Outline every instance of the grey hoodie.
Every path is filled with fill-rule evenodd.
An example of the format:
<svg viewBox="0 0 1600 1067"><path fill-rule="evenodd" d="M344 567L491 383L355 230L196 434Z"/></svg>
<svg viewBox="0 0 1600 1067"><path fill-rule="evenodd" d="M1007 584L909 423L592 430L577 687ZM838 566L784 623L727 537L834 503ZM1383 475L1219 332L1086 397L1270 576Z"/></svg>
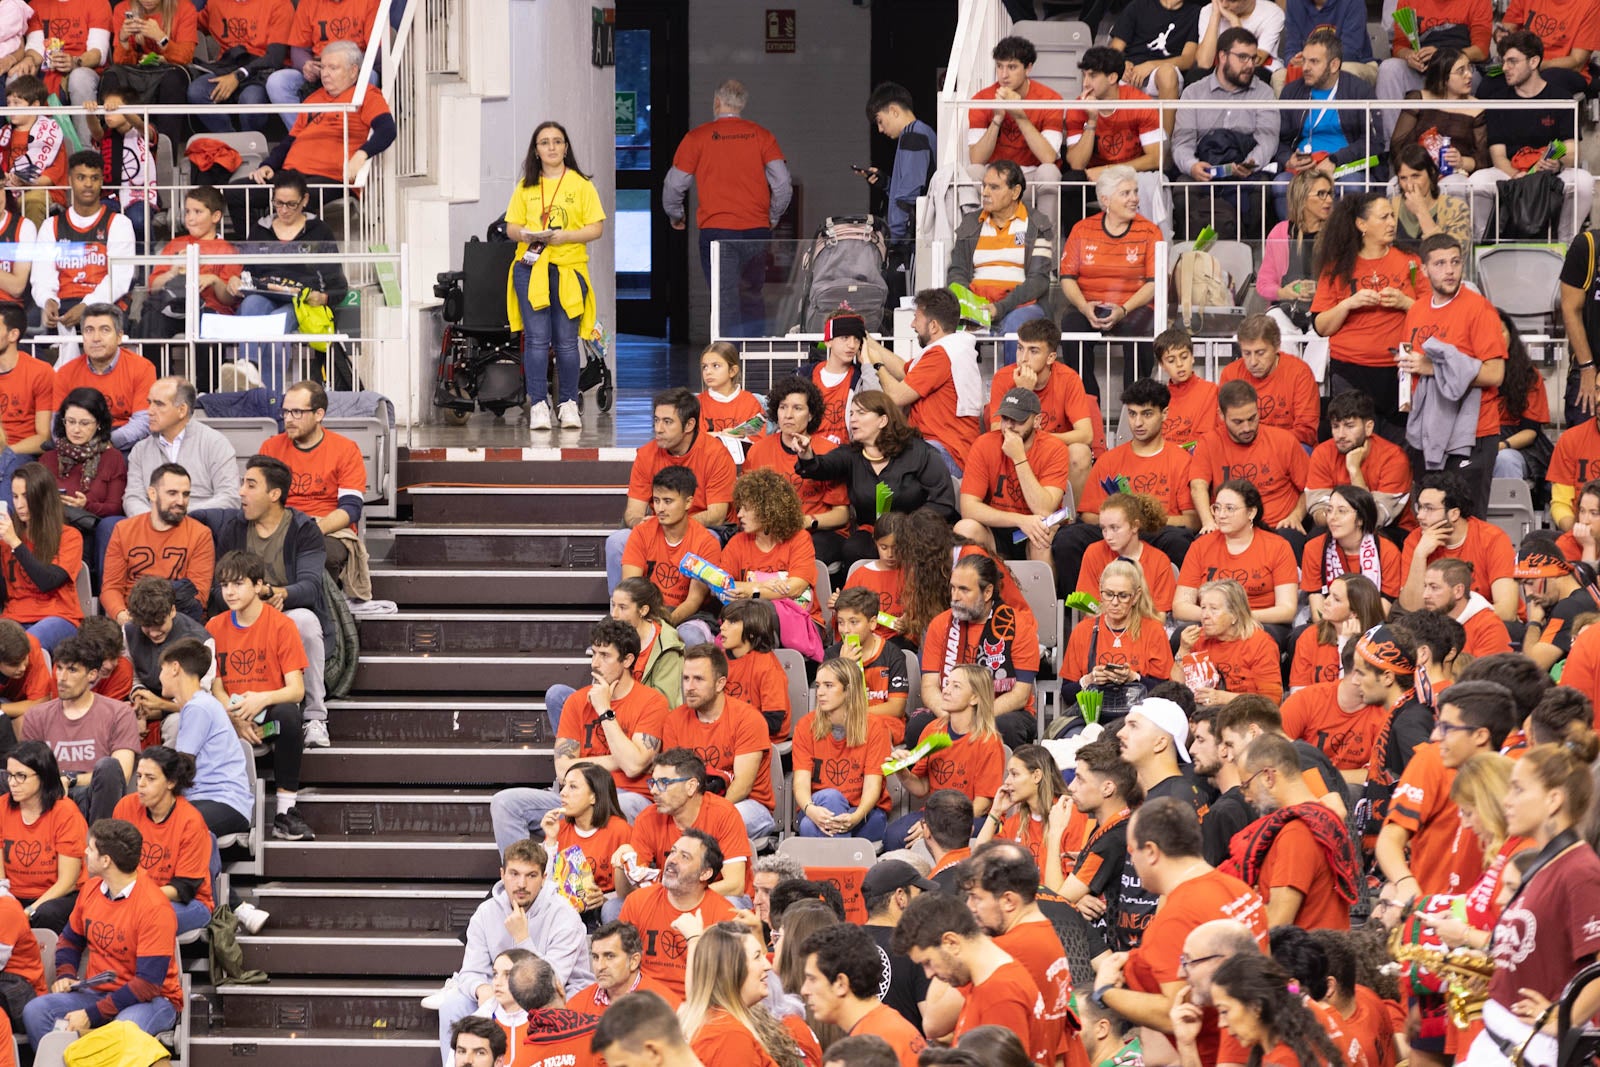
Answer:
<svg viewBox="0 0 1600 1067"><path fill-rule="evenodd" d="M560 897L547 879L527 911L529 937L514 944L504 926L512 908L502 881L496 883L489 898L480 904L469 924L463 964L452 980L457 989L474 1000L477 987L491 981L494 956L514 946L532 951L550 965L565 989L576 990L595 981L590 964L586 929L577 911Z"/></svg>

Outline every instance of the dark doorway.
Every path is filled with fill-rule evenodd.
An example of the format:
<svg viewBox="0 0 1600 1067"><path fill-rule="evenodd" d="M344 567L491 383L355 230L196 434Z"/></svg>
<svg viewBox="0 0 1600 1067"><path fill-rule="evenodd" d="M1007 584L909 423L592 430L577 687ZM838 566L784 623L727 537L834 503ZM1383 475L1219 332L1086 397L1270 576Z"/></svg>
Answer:
<svg viewBox="0 0 1600 1067"><path fill-rule="evenodd" d="M959 14L956 0L872 0L871 68L873 85L887 81L899 83L912 93L918 118L938 130L937 96L948 60ZM894 158L894 143L874 132L871 143L872 164L888 175ZM872 211L884 211L883 196L875 196Z"/></svg>

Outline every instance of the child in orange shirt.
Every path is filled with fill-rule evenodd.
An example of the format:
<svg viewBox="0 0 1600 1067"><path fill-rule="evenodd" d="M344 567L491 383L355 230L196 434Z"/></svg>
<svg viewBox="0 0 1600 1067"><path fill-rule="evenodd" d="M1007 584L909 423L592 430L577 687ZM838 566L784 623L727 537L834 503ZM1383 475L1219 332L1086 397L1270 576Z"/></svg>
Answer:
<svg viewBox="0 0 1600 1067"><path fill-rule="evenodd" d="M719 340L708 346L702 354L700 364L703 389L698 395L701 413L701 427L704 431L740 441L753 441L767 435L767 415L759 397L742 389L739 351L735 345ZM758 419L760 425L752 425Z"/></svg>
<svg viewBox="0 0 1600 1067"><path fill-rule="evenodd" d="M190 244L198 245L201 255L236 253L235 246L219 237L225 206L222 193L212 186L199 186L185 194L183 217L186 234L167 242L161 249L161 255L181 255ZM178 265L154 267L148 280L152 305L147 305L140 327L144 336L167 338L176 336L183 328L185 284L184 269ZM228 286L229 279L240 276L243 268L238 264L204 264L200 264L198 281L202 303L208 312L232 315L241 297Z"/></svg>
<svg viewBox="0 0 1600 1067"><path fill-rule="evenodd" d="M1157 336L1154 345L1159 366L1166 375L1171 401L1164 414L1161 433L1164 440L1181 447L1189 447L1214 428L1216 421L1218 385L1195 375L1193 343L1188 331L1174 326Z"/></svg>
<svg viewBox="0 0 1600 1067"><path fill-rule="evenodd" d="M776 609L769 603L759 600L737 600L726 605L723 611L718 641L729 661L726 694L746 703L761 712L766 721L771 739L777 741L787 740L790 732L792 710L788 692L787 676L773 651L778 646L779 627Z"/></svg>

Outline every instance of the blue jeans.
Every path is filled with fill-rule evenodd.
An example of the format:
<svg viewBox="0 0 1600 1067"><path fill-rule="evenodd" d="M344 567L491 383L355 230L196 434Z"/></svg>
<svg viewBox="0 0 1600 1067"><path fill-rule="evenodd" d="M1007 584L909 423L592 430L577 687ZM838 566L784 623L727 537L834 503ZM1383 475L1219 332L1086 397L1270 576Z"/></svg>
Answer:
<svg viewBox="0 0 1600 1067"><path fill-rule="evenodd" d="M287 382L291 347L288 343L250 342L241 345L240 355L242 359L255 363L260 371L263 387L276 394L281 394ZM287 334L298 332L298 320L291 304L258 294L251 294L243 297L235 312L243 316L261 316L278 315L282 321L283 332Z"/></svg>
<svg viewBox="0 0 1600 1067"><path fill-rule="evenodd" d="M545 699L547 716L551 727L552 737L558 736L562 709L565 703L576 691L573 687L562 684L554 684L546 692Z"/></svg>
<svg viewBox="0 0 1600 1067"><path fill-rule="evenodd" d="M513 844L528 837L548 812L562 806L559 796L555 788L540 789L525 787L513 787L498 791L491 800L491 817L496 843L502 854ZM625 790L619 790L619 798L624 816L631 824L641 812L653 805L650 798Z"/></svg>
<svg viewBox="0 0 1600 1067"><path fill-rule="evenodd" d="M235 120L240 130L263 131L271 115L264 113L234 116L218 113L211 101L211 95L217 80L216 75L204 75L191 82L188 91L188 102L196 108L191 116L196 124L211 132L229 132L235 129ZM225 103L245 104L261 104L269 101L265 84L253 83L241 88L233 98Z"/></svg>
<svg viewBox="0 0 1600 1067"><path fill-rule="evenodd" d="M117 525L124 521L125 516L118 515L103 517L97 522L94 535L93 558L84 560L89 564L94 587L98 593L100 583L100 577L103 573L103 565L112 535ZM209 595L209 591L199 591L202 597Z"/></svg>
<svg viewBox="0 0 1600 1067"><path fill-rule="evenodd" d="M103 993L87 992L50 993L28 1002L23 1009L23 1021L31 1042L36 1047L45 1035L51 1032L56 1022L74 1011L89 1009L102 998ZM122 1010L116 1018L132 1022L148 1034L155 1035L173 1028L177 1019L177 1009L166 999L158 997L152 1001L136 1004Z"/></svg>
<svg viewBox="0 0 1600 1067"><path fill-rule="evenodd" d="M747 798L734 804L744 823L748 837L754 843L774 832L775 824L773 812L752 799Z"/></svg>
<svg viewBox="0 0 1600 1067"><path fill-rule="evenodd" d="M776 331L767 327L763 291L769 249L767 245L753 243L771 241L771 229L763 228L740 230L712 228L699 230L699 245L703 271L707 281L711 282L711 245L713 241L732 242L723 244L720 257L719 304L720 322L713 323L713 339L725 337L765 336Z"/></svg>
<svg viewBox="0 0 1600 1067"><path fill-rule="evenodd" d="M146 221L148 215L153 225L154 219L154 212L149 211L146 201L141 200L127 205L120 206L119 210L128 218L134 230L136 237L137 254L143 255L148 244L146 237ZM158 249L163 242L156 241L155 245Z"/></svg>
<svg viewBox="0 0 1600 1067"><path fill-rule="evenodd" d="M559 301L559 267L549 265L550 304L543 309L533 309L528 299L527 290L533 268L519 260L513 266L512 279L523 322L522 349L526 391L533 404L547 402L549 387L549 358L553 342L558 376L558 402L577 402L579 369L578 318L567 316Z"/></svg>
<svg viewBox="0 0 1600 1067"><path fill-rule="evenodd" d="M1033 302L1016 307L1006 314L993 328L995 334L1014 334L1019 326L1027 322L1047 318L1046 312L1039 303ZM1007 340L1003 345L999 366L1010 366L1016 363L1017 341Z"/></svg>
<svg viewBox="0 0 1600 1067"><path fill-rule="evenodd" d="M931 438L926 438L927 443L941 456L950 473L954 478L959 479L963 477L963 471L958 465L949 449L941 443Z"/></svg>
<svg viewBox="0 0 1600 1067"><path fill-rule="evenodd" d="M915 825L922 820L924 814L920 811L914 811L898 818L887 826L883 838L885 852L906 848L906 836Z"/></svg>
<svg viewBox="0 0 1600 1067"><path fill-rule="evenodd" d="M9 508L12 501L12 483L15 472L26 463L36 461L39 457L18 453L7 447L0 454L0 506Z"/></svg>
<svg viewBox="0 0 1600 1067"><path fill-rule="evenodd" d="M212 913L200 900L192 900L186 904L172 903L177 919L177 931L179 935L208 926Z"/></svg>
<svg viewBox="0 0 1600 1067"><path fill-rule="evenodd" d="M28 633L35 637L45 651L53 653L55 646L62 640L77 633L77 626L64 618L53 616L48 616L25 626Z"/></svg>
<svg viewBox="0 0 1600 1067"><path fill-rule="evenodd" d="M607 577L608 590L614 590L622 579L621 570L623 557L628 539L632 531L625 527L608 533L605 547L605 565Z"/></svg>
<svg viewBox="0 0 1600 1067"><path fill-rule="evenodd" d="M1522 480L1526 479L1526 461L1521 451L1511 448L1497 450L1492 477Z"/></svg>
<svg viewBox="0 0 1600 1067"><path fill-rule="evenodd" d="M850 836L878 841L882 840L886 830L888 820L887 815L881 808L874 807ZM812 804L821 806L833 814L840 815L852 812L855 806L849 803L846 797L838 789L825 789L812 793ZM799 834L804 837L828 837L808 816L801 816L799 823Z"/></svg>

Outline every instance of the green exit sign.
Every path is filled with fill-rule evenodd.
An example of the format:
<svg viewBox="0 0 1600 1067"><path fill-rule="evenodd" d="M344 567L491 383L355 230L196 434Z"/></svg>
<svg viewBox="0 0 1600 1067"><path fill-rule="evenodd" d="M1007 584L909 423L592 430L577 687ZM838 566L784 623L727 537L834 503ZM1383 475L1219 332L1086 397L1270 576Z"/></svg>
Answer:
<svg viewBox="0 0 1600 1067"><path fill-rule="evenodd" d="M637 132L637 93L632 91L615 91L615 134L619 136L631 136Z"/></svg>

